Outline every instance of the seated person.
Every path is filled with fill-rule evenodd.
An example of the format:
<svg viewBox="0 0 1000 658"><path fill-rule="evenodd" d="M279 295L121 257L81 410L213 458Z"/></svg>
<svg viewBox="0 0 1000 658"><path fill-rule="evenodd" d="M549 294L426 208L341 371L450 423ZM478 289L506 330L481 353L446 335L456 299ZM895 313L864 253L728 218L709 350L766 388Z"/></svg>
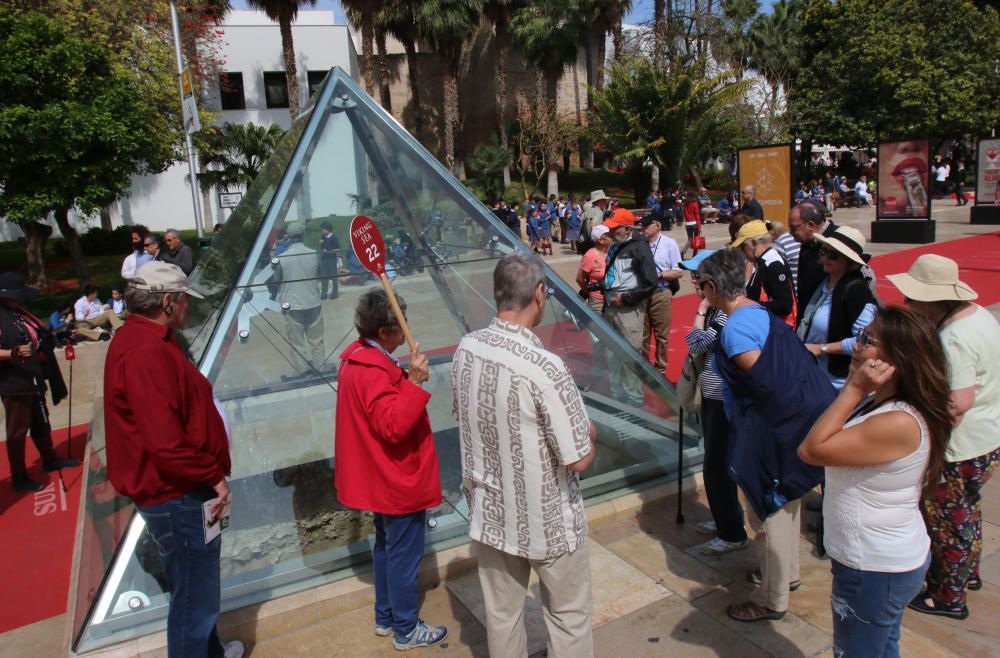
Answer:
<svg viewBox="0 0 1000 658"><path fill-rule="evenodd" d="M872 205L872 197L868 190L867 185L866 176L861 176L859 180L856 183L854 189L856 198L857 198L859 207L862 203L865 205Z"/></svg>
<svg viewBox="0 0 1000 658"><path fill-rule="evenodd" d="M110 332L118 329L124 322L113 312L109 306L103 305L98 301L98 289L92 285L86 285L83 290L83 294L74 305L73 309L77 332L80 337L89 340L110 340Z"/></svg>
<svg viewBox="0 0 1000 658"><path fill-rule="evenodd" d="M720 215L720 211L712 206L711 199L706 188L702 187L699 196L697 197L701 213L702 218L705 223L716 223Z"/></svg>
<svg viewBox="0 0 1000 658"><path fill-rule="evenodd" d="M119 318L124 319L126 315L125 304L121 291L118 289L112 289L111 296L106 302L106 306L111 308L111 309Z"/></svg>
<svg viewBox="0 0 1000 658"><path fill-rule="evenodd" d="M49 317L49 328L56 340L57 347L62 347L71 337L74 330L73 323L73 306L68 306L61 309L56 309Z"/></svg>

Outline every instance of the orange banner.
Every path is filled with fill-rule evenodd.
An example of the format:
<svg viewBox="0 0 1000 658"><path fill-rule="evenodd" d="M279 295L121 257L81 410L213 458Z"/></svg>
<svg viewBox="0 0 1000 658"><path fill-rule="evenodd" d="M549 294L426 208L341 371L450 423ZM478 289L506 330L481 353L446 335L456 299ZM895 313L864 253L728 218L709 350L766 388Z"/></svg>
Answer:
<svg viewBox="0 0 1000 658"><path fill-rule="evenodd" d="M740 189L751 186L755 189L755 198L761 204L766 221L779 221L785 223L792 204L792 147L788 144L740 149L738 153L738 173Z"/></svg>

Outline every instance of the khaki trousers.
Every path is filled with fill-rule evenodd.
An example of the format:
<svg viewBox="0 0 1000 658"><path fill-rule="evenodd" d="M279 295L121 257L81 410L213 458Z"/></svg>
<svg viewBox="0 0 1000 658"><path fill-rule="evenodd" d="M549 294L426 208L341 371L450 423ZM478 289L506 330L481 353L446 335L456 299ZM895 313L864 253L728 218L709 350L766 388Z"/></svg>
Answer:
<svg viewBox="0 0 1000 658"><path fill-rule="evenodd" d="M656 343L655 352L655 366L659 371L664 372L666 368L669 348L668 343L671 320L672 292L668 289L655 292L650 299L648 309L644 320L641 351L644 358L649 361L651 333L655 338Z"/></svg>
<svg viewBox="0 0 1000 658"><path fill-rule="evenodd" d="M789 594L789 583L800 578L799 549L801 500L796 500L789 503L761 524L758 520L754 525L754 529L757 534L755 541L761 570L762 584L752 595L750 601L779 612L788 610Z"/></svg>
<svg viewBox="0 0 1000 658"><path fill-rule="evenodd" d="M105 305L104 310L102 314L90 319L76 321L76 330L79 335L86 339L95 341L99 340L102 333L101 329L110 324L111 328L116 329L122 326L123 322L121 318L111 310L109 306Z"/></svg>
<svg viewBox="0 0 1000 658"><path fill-rule="evenodd" d="M646 317L648 305L648 301L644 300L635 306L615 306L609 303L604 310L604 317L611 325L637 352L641 351L642 345L643 327ZM612 358L610 365L610 375L612 387L612 393L617 396L622 394L630 398L632 402L638 403L643 397L642 381L636 371L637 367L632 363Z"/></svg>
<svg viewBox="0 0 1000 658"><path fill-rule="evenodd" d="M531 571L535 571L539 577L544 619L548 632L547 655L551 658L590 658L594 656L592 629L592 596L589 551L586 543L575 551L550 560L530 560L505 553L475 541L478 563L478 572L486 610L489 654L491 658L527 658L527 639L524 622L524 609Z"/></svg>
<svg viewBox="0 0 1000 658"><path fill-rule="evenodd" d="M289 343L292 348L292 360L299 374L308 372L310 367L319 370L324 363L325 358L324 335L324 325L321 305L309 309L297 310L288 310L287 315L286 327Z"/></svg>

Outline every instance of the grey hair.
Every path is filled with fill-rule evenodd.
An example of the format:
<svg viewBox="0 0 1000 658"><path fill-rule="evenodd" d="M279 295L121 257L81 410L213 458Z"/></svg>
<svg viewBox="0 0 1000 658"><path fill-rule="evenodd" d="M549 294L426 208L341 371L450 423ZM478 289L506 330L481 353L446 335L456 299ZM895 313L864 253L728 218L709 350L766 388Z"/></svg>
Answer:
<svg viewBox="0 0 1000 658"><path fill-rule="evenodd" d="M538 286L545 283L544 267L540 258L534 254L515 250L501 258L494 271L493 279L494 289L494 297L498 311L518 311L525 308L531 304Z"/></svg>
<svg viewBox="0 0 1000 658"><path fill-rule="evenodd" d="M158 316L164 297L169 295L174 301L186 293L182 292L154 292L137 288L132 283L147 284L146 280L139 277L131 278L124 292L124 299L126 308L130 314L134 314L148 318Z"/></svg>
<svg viewBox="0 0 1000 658"><path fill-rule="evenodd" d="M361 338L377 340L380 328L394 329L400 326L394 313L387 294L383 288L373 288L363 293L359 299L356 307L354 324ZM404 298L397 294L396 299L404 316L407 308Z"/></svg>
<svg viewBox="0 0 1000 658"><path fill-rule="evenodd" d="M742 253L735 249L721 249L708 257L699 265L697 273L702 285L710 281L714 283L720 295L731 300L746 294L746 259Z"/></svg>
<svg viewBox="0 0 1000 658"><path fill-rule="evenodd" d="M823 224L825 220L825 209L821 209L819 205L814 201L807 199L802 201L796 207L799 211L799 215L803 222L811 222L817 224Z"/></svg>
<svg viewBox="0 0 1000 658"><path fill-rule="evenodd" d="M181 237L179 231L175 229L167 229L169 230L165 231L164 236L172 235L178 238L180 238Z"/></svg>

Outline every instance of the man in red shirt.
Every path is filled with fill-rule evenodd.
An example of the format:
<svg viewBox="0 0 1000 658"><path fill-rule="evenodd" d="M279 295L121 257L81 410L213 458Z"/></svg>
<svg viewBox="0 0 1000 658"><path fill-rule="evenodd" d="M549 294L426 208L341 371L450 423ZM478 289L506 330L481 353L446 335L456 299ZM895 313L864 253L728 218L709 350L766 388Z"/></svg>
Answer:
<svg viewBox="0 0 1000 658"><path fill-rule="evenodd" d="M211 384L188 359L175 340L174 332L184 325L189 296L203 297L189 288L187 278L179 267L159 261L142 266L126 287L125 298L129 316L110 343L104 372L104 410L108 477L117 491L133 500L159 553L171 596L167 632L169 658L241 658L244 646L239 641L221 645L216 630L221 598L220 575L221 536L205 543L202 504L210 500L210 518L216 520L227 514L231 496L226 479L231 469L228 440L224 423L214 403Z"/></svg>
<svg viewBox="0 0 1000 658"><path fill-rule="evenodd" d="M335 436L335 484L339 501L347 507L374 512L376 533L373 554L375 590L375 635L392 636L395 649L403 650L434 645L448 637L446 627L428 625L419 619L418 569L424 552L426 511L442 503L438 462L429 418L426 407L431 395L421 387L429 378L428 358L416 350L411 355L408 370L403 370L391 353L404 343L404 335L383 289L373 289L360 296L354 320L359 336L340 356ZM405 300L397 296L402 313L406 311Z"/></svg>

